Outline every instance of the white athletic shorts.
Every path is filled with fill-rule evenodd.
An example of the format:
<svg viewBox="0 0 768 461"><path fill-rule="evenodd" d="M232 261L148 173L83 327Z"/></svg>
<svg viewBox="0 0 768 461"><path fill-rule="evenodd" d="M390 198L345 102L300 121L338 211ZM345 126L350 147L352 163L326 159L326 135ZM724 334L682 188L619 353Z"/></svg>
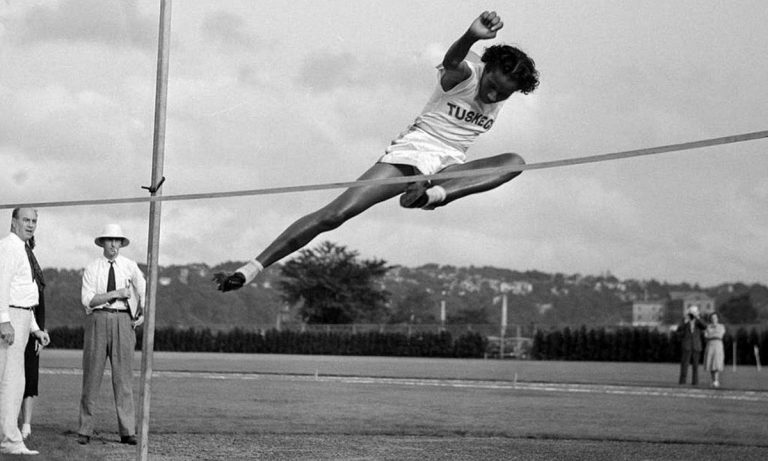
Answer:
<svg viewBox="0 0 768 461"><path fill-rule="evenodd" d="M445 143L417 128L413 127L394 140L386 149L384 154L378 161L384 163L411 165L416 168L423 174L428 175L437 173L451 165L464 163L466 158L465 153Z"/></svg>

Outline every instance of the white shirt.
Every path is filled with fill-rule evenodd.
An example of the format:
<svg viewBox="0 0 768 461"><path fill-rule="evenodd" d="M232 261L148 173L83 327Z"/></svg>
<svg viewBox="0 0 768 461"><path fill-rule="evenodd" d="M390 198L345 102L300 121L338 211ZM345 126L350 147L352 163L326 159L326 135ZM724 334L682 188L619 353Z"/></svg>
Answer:
<svg viewBox="0 0 768 461"><path fill-rule="evenodd" d="M32 277L32 272L25 248L25 243L15 233L11 233L0 241L0 323L10 321L9 305L24 307L36 306L39 302L38 286ZM34 332L40 330L32 314L31 318L30 331Z"/></svg>
<svg viewBox="0 0 768 461"><path fill-rule="evenodd" d="M125 302L118 302L112 305L106 303L95 306L89 306L95 294L107 293L107 282L110 264L108 259L102 256L92 262L85 268L82 279L81 300L87 315L98 309L108 307L118 309L129 309ZM130 282L138 294L141 306L145 306L145 296L146 282L143 274L135 262L119 254L114 261L116 289L128 287Z"/></svg>

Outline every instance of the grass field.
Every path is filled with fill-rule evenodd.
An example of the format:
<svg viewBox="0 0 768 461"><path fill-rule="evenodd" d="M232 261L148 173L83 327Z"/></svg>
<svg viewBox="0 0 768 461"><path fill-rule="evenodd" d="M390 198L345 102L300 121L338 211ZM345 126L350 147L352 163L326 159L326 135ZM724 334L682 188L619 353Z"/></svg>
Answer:
<svg viewBox="0 0 768 461"><path fill-rule="evenodd" d="M150 460L245 459L465 460L541 460L560 459L593 460L768 459L768 372L746 367L725 371L723 390L708 389L705 375L699 387L677 386L677 367L673 364L595 363L305 356L155 353L149 444ZM88 447L76 444L77 414L80 385L80 351L46 350L42 361L41 390L29 446L43 453L35 459L70 460L135 460L136 448L119 444L110 381L104 377L96 425L101 429ZM137 355L137 395L140 360Z"/></svg>

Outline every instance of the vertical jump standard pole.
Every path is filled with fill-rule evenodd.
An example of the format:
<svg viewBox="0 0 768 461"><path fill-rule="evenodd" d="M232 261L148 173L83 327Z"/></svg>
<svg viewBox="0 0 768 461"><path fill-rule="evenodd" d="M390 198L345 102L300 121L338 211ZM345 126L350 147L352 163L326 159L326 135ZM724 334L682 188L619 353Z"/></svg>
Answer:
<svg viewBox="0 0 768 461"><path fill-rule="evenodd" d="M502 296L502 306L501 319L500 336L499 359L504 359L505 349L505 339L508 320L508 297L505 291Z"/></svg>
<svg viewBox="0 0 768 461"><path fill-rule="evenodd" d="M142 348L142 364L139 413L139 442L137 448L137 459L144 461L148 460L148 439L150 412L152 362L155 322L155 313L158 273L159 240L161 217L161 201L151 201L149 215L148 260L148 278ZM171 9L171 0L161 0L159 26L157 68L153 148L153 161L151 186L147 188L152 196L163 195L159 188L164 180L163 173L169 58Z"/></svg>

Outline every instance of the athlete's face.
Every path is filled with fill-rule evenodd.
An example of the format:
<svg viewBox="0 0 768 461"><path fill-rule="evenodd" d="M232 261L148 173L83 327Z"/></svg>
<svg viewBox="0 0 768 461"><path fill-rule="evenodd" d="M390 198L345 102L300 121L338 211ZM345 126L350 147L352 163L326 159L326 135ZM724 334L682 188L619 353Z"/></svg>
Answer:
<svg viewBox="0 0 768 461"><path fill-rule="evenodd" d="M515 92L519 90L520 86L516 78L511 76L511 70L508 65L501 65L489 70L486 66L481 79L478 91L478 99L482 102L487 104L500 102L506 100Z"/></svg>

